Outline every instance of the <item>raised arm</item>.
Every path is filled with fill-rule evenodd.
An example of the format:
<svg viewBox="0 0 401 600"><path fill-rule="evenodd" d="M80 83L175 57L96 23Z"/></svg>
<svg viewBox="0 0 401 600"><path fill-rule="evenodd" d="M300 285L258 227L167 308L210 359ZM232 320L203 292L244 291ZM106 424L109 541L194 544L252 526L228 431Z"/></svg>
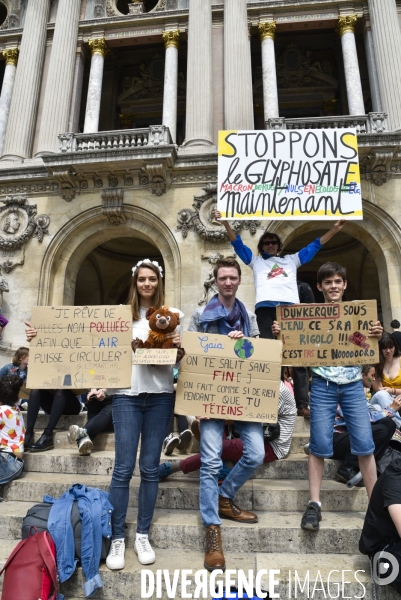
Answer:
<svg viewBox="0 0 401 600"><path fill-rule="evenodd" d="M298 256L301 265L302 265L312 260L316 254L326 242L330 240L336 233L342 229L345 223L345 220L340 220L326 233L319 239L318 238L312 242L307 246L303 248L299 251Z"/></svg>
<svg viewBox="0 0 401 600"><path fill-rule="evenodd" d="M229 225L228 221L221 219L221 215L220 211L215 210L215 218L221 221L227 232L229 238L236 253L241 260L248 266L252 261L253 255L252 250L243 243L241 237L234 232Z"/></svg>
<svg viewBox="0 0 401 600"><path fill-rule="evenodd" d="M320 238L320 244L323 245L329 241L332 237L340 231L341 231L343 227L345 224L345 220L343 219L335 223L335 225L327 232Z"/></svg>
<svg viewBox="0 0 401 600"><path fill-rule="evenodd" d="M231 242L235 242L237 238L237 236L233 230L232 229L228 221L221 218L221 212L217 210L215 210L215 218L221 222L221 223L225 228L227 232L229 238Z"/></svg>

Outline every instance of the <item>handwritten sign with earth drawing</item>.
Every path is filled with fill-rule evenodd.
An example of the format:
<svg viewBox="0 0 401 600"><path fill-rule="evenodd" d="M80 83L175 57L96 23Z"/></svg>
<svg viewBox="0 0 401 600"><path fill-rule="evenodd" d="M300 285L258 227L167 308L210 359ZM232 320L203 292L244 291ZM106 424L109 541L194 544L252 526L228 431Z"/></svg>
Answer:
<svg viewBox="0 0 401 600"><path fill-rule="evenodd" d="M314 304L303 304L277 307L277 316L281 329L280 338L283 344L283 365L300 366L341 366L379 363L378 342L377 338L368 338L370 328L377 320L377 307L376 300L367 300L338 303Z"/></svg>
<svg viewBox="0 0 401 600"><path fill-rule="evenodd" d="M217 207L224 219L325 219L363 219L356 129L351 128L337 129L241 131L220 131L218 146L218 198Z"/></svg>
<svg viewBox="0 0 401 600"><path fill-rule="evenodd" d="M31 323L39 332L30 343L30 359L27 386L32 389L79 389L102 388L122 388L131 386L132 354L131 346L132 336L132 314L129 306L55 306L53 307L33 307Z"/></svg>
<svg viewBox="0 0 401 600"><path fill-rule="evenodd" d="M178 380L175 410L176 414L203 416L234 420L276 422L279 396L282 345L280 341L251 338L244 338L237 340L222 335L188 332L184 332L182 344L187 353L181 362Z"/></svg>

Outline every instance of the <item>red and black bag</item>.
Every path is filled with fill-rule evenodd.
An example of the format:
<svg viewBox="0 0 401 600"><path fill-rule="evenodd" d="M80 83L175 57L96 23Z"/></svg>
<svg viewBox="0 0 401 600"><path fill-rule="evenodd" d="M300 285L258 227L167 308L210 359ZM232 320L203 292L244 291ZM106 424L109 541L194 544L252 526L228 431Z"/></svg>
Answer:
<svg viewBox="0 0 401 600"><path fill-rule="evenodd" d="M56 549L51 535L47 532L37 533L36 529L36 533L21 541L14 549L0 573L0 577L5 569L5 572L1 600L14 600L18 599L31 600L57 600L57 592Z"/></svg>

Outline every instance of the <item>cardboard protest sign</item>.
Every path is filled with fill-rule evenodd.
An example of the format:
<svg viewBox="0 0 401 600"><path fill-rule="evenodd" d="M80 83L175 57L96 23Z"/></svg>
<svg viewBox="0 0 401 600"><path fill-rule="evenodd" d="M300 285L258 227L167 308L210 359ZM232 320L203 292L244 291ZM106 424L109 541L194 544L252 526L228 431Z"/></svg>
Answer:
<svg viewBox="0 0 401 600"><path fill-rule="evenodd" d="M131 387L132 355L131 345L132 337L132 314L129 306L62 306L60 307L33 307L31 323L38 330L38 334L30 343L30 355L27 386L32 389L59 389L116 388Z"/></svg>
<svg viewBox="0 0 401 600"><path fill-rule="evenodd" d="M379 363L378 339L368 337L369 329L377 320L377 309L376 300L337 303L288 305L277 307L277 318L281 328L281 338L283 345L283 365L300 366L341 366Z"/></svg>
<svg viewBox="0 0 401 600"><path fill-rule="evenodd" d="M133 364L167 365L171 365L177 363L177 348L173 349L142 349L144 348L136 350L133 356Z"/></svg>
<svg viewBox="0 0 401 600"><path fill-rule="evenodd" d="M184 332L182 342L186 354L182 360L179 373L174 413L236 420L253 421L277 422L281 364L281 342L274 340L264 340L252 338L232 339L227 336L201 333Z"/></svg>
<svg viewBox="0 0 401 600"><path fill-rule="evenodd" d="M224 219L289 219L294 220L307 219L363 219L362 202L356 130L352 128L338 129L240 131L220 131L218 147L218 190L217 207Z"/></svg>

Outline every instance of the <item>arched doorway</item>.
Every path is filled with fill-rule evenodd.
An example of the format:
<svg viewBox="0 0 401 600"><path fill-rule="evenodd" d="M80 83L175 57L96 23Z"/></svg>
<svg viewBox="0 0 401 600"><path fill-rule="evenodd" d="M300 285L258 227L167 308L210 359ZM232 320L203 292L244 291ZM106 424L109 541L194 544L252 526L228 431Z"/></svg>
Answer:
<svg viewBox="0 0 401 600"><path fill-rule="evenodd" d="M74 304L78 306L103 304L107 305L120 304L126 304L128 297L132 266L141 260L148 258L152 261L157 261L164 268L164 263L162 255L156 246L145 239L138 232L135 238L119 237L106 242L98 246L88 254L82 263L77 275Z"/></svg>
<svg viewBox="0 0 401 600"><path fill-rule="evenodd" d="M128 205L124 205L124 211L127 223L117 226L109 224L102 212L102 207L94 207L77 215L61 227L48 246L41 267L37 305L74 305L76 294L76 286L79 272L84 262L96 248L103 247L107 253L121 248L121 243L117 240L124 240L123 245L136 246L139 257L142 241L147 243L142 248L153 252L153 256L158 256L164 268L165 278L165 298L166 304L179 308L181 304L181 260L178 245L172 233L165 223L153 214L139 207ZM114 282L114 286L109 286L106 277L107 293L103 290L104 301L112 296L117 300L123 300L127 284L130 280L131 259L136 257L125 250L129 257L125 265L126 272L122 273L120 279ZM94 279L93 271L87 285L92 284L96 286L99 279Z"/></svg>

